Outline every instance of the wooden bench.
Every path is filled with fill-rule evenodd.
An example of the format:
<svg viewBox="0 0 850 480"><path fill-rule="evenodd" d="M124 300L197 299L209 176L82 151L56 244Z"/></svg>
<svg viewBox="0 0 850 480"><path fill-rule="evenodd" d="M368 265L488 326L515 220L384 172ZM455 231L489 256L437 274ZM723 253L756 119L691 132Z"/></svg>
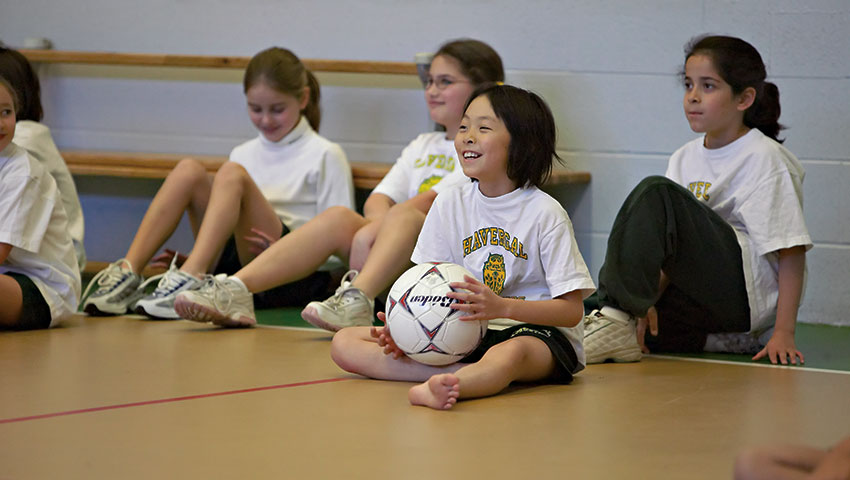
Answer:
<svg viewBox="0 0 850 480"><path fill-rule="evenodd" d="M201 162L212 175L228 158L221 156L202 156L178 154L114 152L110 151L90 151L62 150L62 154L72 174L80 176L100 176L133 178L164 179L181 159L191 157ZM351 162L354 184L356 188L369 190L375 187L390 169L391 164L366 162ZM590 172L555 169L548 183L554 185L590 183Z"/></svg>

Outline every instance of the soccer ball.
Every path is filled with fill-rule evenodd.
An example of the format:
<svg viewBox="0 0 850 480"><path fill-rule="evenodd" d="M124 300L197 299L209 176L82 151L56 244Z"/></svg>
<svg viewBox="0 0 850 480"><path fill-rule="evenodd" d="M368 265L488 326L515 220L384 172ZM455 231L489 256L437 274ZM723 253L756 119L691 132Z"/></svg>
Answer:
<svg viewBox="0 0 850 480"><path fill-rule="evenodd" d="M391 287L387 302L386 323L392 337L397 346L411 358L421 363L431 365L448 365L461 359L473 351L479 344L487 329L488 321L463 321L464 312L449 307L458 300L447 297L446 292L457 291L449 283L464 280L464 275L473 275L462 266L450 263L423 263L415 266L403 273Z"/></svg>

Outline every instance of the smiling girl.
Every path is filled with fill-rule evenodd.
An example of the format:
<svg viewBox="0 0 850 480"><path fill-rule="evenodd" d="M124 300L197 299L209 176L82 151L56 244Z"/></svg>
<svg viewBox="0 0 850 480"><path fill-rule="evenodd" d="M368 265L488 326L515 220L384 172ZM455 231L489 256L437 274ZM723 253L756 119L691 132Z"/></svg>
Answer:
<svg viewBox="0 0 850 480"><path fill-rule="evenodd" d="M387 328L363 327L343 329L333 337L332 358L344 370L377 379L424 382L409 389L408 402L440 410L452 408L458 399L488 396L500 392L512 382L568 383L584 366L582 335L583 299L594 291L593 283L576 243L570 218L558 202L539 189L550 172L555 155L555 124L549 108L538 95L512 86L500 85L481 88L472 94L454 141L465 174L476 181L452 189L438 196L425 221L412 256L413 262L449 262L462 265L477 275L451 285L462 291L447 294L460 301L451 306L466 313L466 320L489 320L490 327L477 350L456 364L439 367L421 364L407 357L395 346ZM490 286L482 283L482 273L491 258L500 257L505 279ZM511 243L484 241L470 245L469 238L494 229L512 237ZM522 248L507 248L516 241Z"/></svg>
<svg viewBox="0 0 850 480"><path fill-rule="evenodd" d="M98 289L85 300L84 310L91 314L123 314L132 306L135 311L156 318L179 318L172 307L177 294L201 286L201 278L208 272L233 273L276 240L299 228L322 211L334 206L353 207L353 188L350 168L341 147L316 134L320 121L318 81L293 53L285 49L274 47L261 52L250 60L244 76L244 89L250 119L259 132L258 137L236 147L212 180L201 162L191 159L182 160L165 180L150 206L125 257L113 263L91 281ZM140 299L141 270L175 230L184 212L188 214L196 240L193 250L181 265L172 251L158 257L159 262L174 257L153 293ZM300 305L328 294L330 274L314 269L301 282L268 292L259 300L271 306Z"/></svg>
<svg viewBox="0 0 850 480"><path fill-rule="evenodd" d="M716 351L754 354L753 360L768 358L773 363L795 363L804 361L793 337L805 279L805 252L813 246L803 218L802 201L803 168L797 158L778 141L780 108L778 87L766 80L765 66L755 47L735 37L708 36L689 43L682 77L684 89L683 109L692 130L705 135L686 144L671 156L665 177L651 177L640 183L624 202L611 230L605 262L599 274L599 302L602 308L587 317L585 335L588 363L639 360L642 352L683 352Z"/></svg>

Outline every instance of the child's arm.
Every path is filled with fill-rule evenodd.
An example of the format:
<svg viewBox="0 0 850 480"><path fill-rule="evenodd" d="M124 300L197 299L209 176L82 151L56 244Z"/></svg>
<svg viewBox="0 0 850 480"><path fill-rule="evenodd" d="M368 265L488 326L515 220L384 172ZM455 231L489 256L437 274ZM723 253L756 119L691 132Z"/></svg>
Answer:
<svg viewBox="0 0 850 480"><path fill-rule="evenodd" d="M767 356L772 363L788 364L788 356L792 364L797 364L797 356L804 363L804 356L796 347L794 337L798 310L802 292L805 267L805 246L800 246L778 250L779 258L778 278L779 288L777 306L776 321L773 334L764 349L754 356L752 360L758 360Z"/></svg>
<svg viewBox="0 0 850 480"><path fill-rule="evenodd" d="M382 217L395 203L389 196L381 193L373 193L369 195L364 204L363 210L365 218L372 220Z"/></svg>
<svg viewBox="0 0 850 480"><path fill-rule="evenodd" d="M0 242L0 264L2 264L6 259L11 250L12 246L11 244Z"/></svg>
<svg viewBox="0 0 850 480"><path fill-rule="evenodd" d="M464 282L452 282L453 287L469 290L469 293L463 292L450 292L447 296L465 302L452 304L451 308L467 312L466 320L488 320L498 318L509 318L520 322L561 327L574 327L583 317L583 304L580 290L575 290L564 294L550 300L528 301L516 299L504 298L497 295L486 285L474 278L466 276Z"/></svg>

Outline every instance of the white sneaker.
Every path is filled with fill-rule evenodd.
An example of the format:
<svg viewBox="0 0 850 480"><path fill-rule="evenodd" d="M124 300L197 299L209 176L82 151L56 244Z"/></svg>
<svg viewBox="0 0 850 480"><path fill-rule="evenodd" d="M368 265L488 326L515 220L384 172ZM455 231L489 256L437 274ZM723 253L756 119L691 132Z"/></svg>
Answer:
<svg viewBox="0 0 850 480"><path fill-rule="evenodd" d="M169 270L162 274L156 289L150 294L138 300L133 308L134 312L156 319L177 319L181 317L174 311L174 302L176 297L180 292L200 287L202 280L178 269L176 265L177 255L175 255Z"/></svg>
<svg viewBox="0 0 850 480"><path fill-rule="evenodd" d="M372 326L374 314L374 300L369 298L358 288L350 285L359 273L353 269L344 275L341 282L334 295L322 302L315 301L308 304L301 313L302 318L309 323L317 327L334 332L346 327L355 326Z"/></svg>
<svg viewBox="0 0 850 480"><path fill-rule="evenodd" d="M256 319L253 306L253 295L237 277L229 277L225 274L220 274L215 276L207 275L203 284L196 290L183 291L178 294L174 302L174 308L179 317L203 323L210 322L223 327L248 327L256 325Z"/></svg>
<svg viewBox="0 0 850 480"><path fill-rule="evenodd" d="M83 311L91 315L122 315L127 313L129 305L141 296L139 289L142 279L140 275L133 273L131 263L123 258L118 260L96 274L89 283L83 296ZM89 294L91 290L96 284L97 288L93 293Z"/></svg>
<svg viewBox="0 0 850 480"><path fill-rule="evenodd" d="M626 313L604 306L601 310L595 310L585 317L584 347L587 364L602 363L609 359L615 362L638 362L642 356L641 350L637 341L635 321Z"/></svg>
<svg viewBox="0 0 850 480"><path fill-rule="evenodd" d="M758 337L744 331L743 333L716 333L708 334L704 348L706 352L728 353L754 355L758 353L765 346L760 341Z"/></svg>

